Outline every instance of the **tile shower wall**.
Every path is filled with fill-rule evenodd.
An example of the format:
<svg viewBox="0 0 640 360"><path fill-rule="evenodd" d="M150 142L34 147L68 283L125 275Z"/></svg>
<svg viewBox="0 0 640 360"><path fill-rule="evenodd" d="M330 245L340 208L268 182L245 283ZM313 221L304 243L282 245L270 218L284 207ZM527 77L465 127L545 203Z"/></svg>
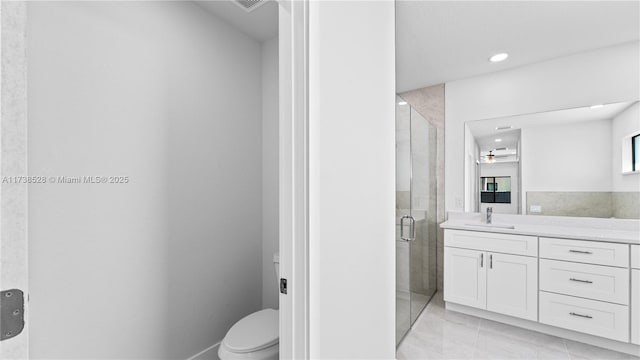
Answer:
<svg viewBox="0 0 640 360"><path fill-rule="evenodd" d="M436 145L437 149L435 155L435 159L430 159L430 167L435 170L436 181L433 183L436 188L436 197L437 205L436 224L428 224L428 226L434 226L438 227L437 232L437 286L439 290L443 290L443 230L438 225L443 222L445 217L444 205L444 126L445 84L440 84L406 92L399 95L433 126L437 129ZM406 198L408 202L408 195L397 194L399 200Z"/></svg>

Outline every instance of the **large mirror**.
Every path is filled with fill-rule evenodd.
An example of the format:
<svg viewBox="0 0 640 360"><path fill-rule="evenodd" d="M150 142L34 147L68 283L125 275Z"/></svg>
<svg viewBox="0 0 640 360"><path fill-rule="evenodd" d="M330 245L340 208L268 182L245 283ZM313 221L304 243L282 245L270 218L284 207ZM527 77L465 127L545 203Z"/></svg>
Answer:
<svg viewBox="0 0 640 360"><path fill-rule="evenodd" d="M470 154L465 171L468 185L466 198L471 200L470 209L483 212L491 206L494 213L636 219L640 219L640 103L636 101L596 105L546 112L471 121L466 122L465 154Z"/></svg>

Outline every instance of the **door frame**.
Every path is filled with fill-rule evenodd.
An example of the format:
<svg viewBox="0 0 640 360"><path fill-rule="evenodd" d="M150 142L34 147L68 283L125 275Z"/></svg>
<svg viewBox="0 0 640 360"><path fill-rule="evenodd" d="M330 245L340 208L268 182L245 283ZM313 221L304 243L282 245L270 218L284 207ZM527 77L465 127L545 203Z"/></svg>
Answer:
<svg viewBox="0 0 640 360"><path fill-rule="evenodd" d="M308 162L308 0L279 0L279 144L279 229L280 277L287 280L287 294L279 293L280 319L280 359L309 359L309 269Z"/></svg>
<svg viewBox="0 0 640 360"><path fill-rule="evenodd" d="M0 7L0 54L1 64L0 81L1 85L0 100L0 177L5 178L19 177L22 181L27 175L27 91L26 22L26 2L2 1ZM27 225L27 185L25 181L18 182L0 181L0 290L20 289L24 295L24 309L23 313L25 325L21 333L16 336L0 342L0 359L25 359L29 358L28 297L28 248Z"/></svg>

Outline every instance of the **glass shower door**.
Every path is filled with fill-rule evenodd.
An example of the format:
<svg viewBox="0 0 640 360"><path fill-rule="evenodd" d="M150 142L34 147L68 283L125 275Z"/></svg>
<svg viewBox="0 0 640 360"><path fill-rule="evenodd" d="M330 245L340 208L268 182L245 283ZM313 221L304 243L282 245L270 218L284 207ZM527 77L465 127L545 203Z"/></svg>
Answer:
<svg viewBox="0 0 640 360"><path fill-rule="evenodd" d="M411 137L411 214L414 224L414 235L410 245L410 291L411 305L410 320L413 324L435 292L436 288L436 238L437 234L436 201L436 129L412 107L410 111Z"/></svg>
<svg viewBox="0 0 640 360"><path fill-rule="evenodd" d="M403 104L402 98L397 97L396 102L396 226L396 342L397 345L411 328L410 257L410 243L409 230L413 230L407 224L411 219L411 130L410 107Z"/></svg>
<svg viewBox="0 0 640 360"><path fill-rule="evenodd" d="M396 109L396 343L398 344L409 330L436 290L436 239L437 233L436 210L436 132L434 127L416 111L398 97Z"/></svg>

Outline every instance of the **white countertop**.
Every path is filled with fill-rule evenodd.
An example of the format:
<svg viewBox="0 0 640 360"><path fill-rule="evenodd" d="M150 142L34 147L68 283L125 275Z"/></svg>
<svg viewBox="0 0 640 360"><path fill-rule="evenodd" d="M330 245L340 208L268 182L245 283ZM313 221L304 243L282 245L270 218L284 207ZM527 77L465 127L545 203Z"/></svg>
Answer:
<svg viewBox="0 0 640 360"><path fill-rule="evenodd" d="M440 225L443 229L451 229L510 234L529 235L535 236L612 242L630 244L640 244L640 220L604 219L542 216L493 214L493 223L496 227L484 226L484 214L472 213L449 213L449 219ZM497 227L513 225L513 229Z"/></svg>

